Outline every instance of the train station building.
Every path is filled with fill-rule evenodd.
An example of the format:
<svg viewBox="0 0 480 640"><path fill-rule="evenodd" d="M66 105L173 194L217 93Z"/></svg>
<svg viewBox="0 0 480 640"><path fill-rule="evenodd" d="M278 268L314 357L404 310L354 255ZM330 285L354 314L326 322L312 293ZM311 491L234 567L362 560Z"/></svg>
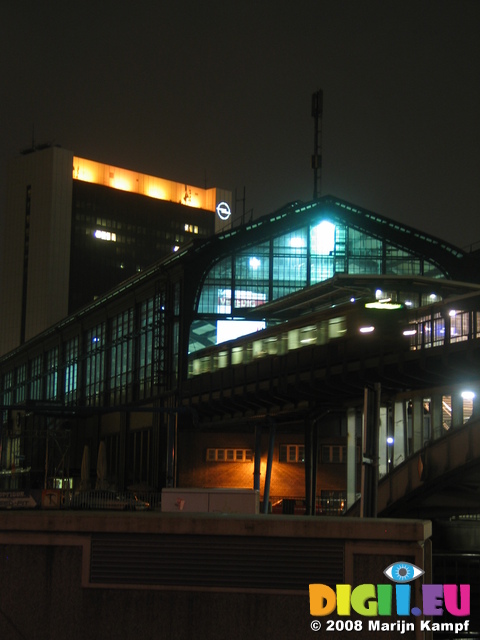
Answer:
<svg viewBox="0 0 480 640"><path fill-rule="evenodd" d="M171 217L183 225L162 239L162 258L136 268L140 253L124 253L130 276L96 297L75 305L73 292L55 322L26 330L23 342L17 337L0 360L0 380L3 410L1 478L4 488L53 486L78 488L85 449L90 450L90 480L95 485L97 452L102 441L105 445L108 483L118 491L137 487L154 490L172 486L257 488L272 505L282 502L285 509L295 509L305 498L314 509L341 513L359 490L364 390L375 383L381 385L382 438L395 438L395 461L401 461L447 423L468 419L476 409L473 398L457 400L451 386L476 381L473 372L453 380L449 367L431 374L411 359L445 341L465 344L478 336L480 279L474 267L479 258L439 239L329 195L307 203L295 202L242 226L213 233L216 202L223 193L198 210L173 202ZM119 245L126 222L88 213L86 190L98 189L98 200L117 194L80 177L100 168L55 149L48 151L75 174L65 198L70 204L71 224L79 226L78 237L102 248L102 260L118 260L116 249ZM16 268L21 274L34 256L34 216L24 214L23 248ZM70 243L69 265L76 254L86 270L101 263ZM379 462L387 470L394 454L384 445ZM429 401L427 419L422 388L436 388ZM30 291L20 280L15 286L20 300ZM16 327L27 321L21 313L9 316ZM65 291L80 274L74 267ZM75 235L70 227L64 230L65 242ZM192 240L180 246L179 233ZM187 223L199 233L185 231ZM444 406L450 396L450 413Z"/></svg>

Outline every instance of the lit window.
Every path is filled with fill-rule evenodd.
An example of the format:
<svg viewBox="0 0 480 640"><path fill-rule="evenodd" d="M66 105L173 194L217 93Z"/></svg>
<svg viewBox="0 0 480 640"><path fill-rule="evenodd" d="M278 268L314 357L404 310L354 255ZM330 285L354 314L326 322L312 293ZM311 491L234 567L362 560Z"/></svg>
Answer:
<svg viewBox="0 0 480 640"><path fill-rule="evenodd" d="M111 241L116 242L116 233L112 232L108 232L103 230L98 230L98 229L94 231L94 237L105 241Z"/></svg>
<svg viewBox="0 0 480 640"><path fill-rule="evenodd" d="M253 460L253 451L249 449L231 449L209 448L206 453L206 462L248 462Z"/></svg>
<svg viewBox="0 0 480 640"><path fill-rule="evenodd" d="M305 449L304 445L294 445L282 444L279 448L279 462L298 463L298 462L303 463L305 460Z"/></svg>

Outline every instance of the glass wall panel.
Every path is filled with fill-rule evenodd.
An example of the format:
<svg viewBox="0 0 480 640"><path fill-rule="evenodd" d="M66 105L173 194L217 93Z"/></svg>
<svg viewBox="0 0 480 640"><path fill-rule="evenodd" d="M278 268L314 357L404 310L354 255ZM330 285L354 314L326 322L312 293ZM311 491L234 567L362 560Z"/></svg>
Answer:
<svg viewBox="0 0 480 640"><path fill-rule="evenodd" d="M65 343L65 358L64 381L64 387L65 401L66 403L75 402L77 398L77 386L78 364L78 356L79 342L78 335Z"/></svg>
<svg viewBox="0 0 480 640"><path fill-rule="evenodd" d="M46 400L56 400L58 396L58 347L56 347L47 352L46 357L46 376L45 393Z"/></svg>
<svg viewBox="0 0 480 640"><path fill-rule="evenodd" d="M234 310L232 311L260 306L269 300L270 268L270 243L268 242L255 246L236 255L234 272L235 282Z"/></svg>
<svg viewBox="0 0 480 640"><path fill-rule="evenodd" d="M152 372L153 350L154 314L154 299L144 300L140 305L139 332L138 346L139 358L138 379L139 383L139 398L144 399L150 397L152 389L153 371Z"/></svg>
<svg viewBox="0 0 480 640"><path fill-rule="evenodd" d="M335 256L337 229L335 225L328 221L324 220L310 227L310 252L311 256L310 277L311 284L316 284L334 276L335 270Z"/></svg>
<svg viewBox="0 0 480 640"><path fill-rule="evenodd" d="M41 400L43 397L43 355L40 354L31 361L30 368L31 373L30 374L31 379L30 382L30 399L35 400Z"/></svg>
<svg viewBox="0 0 480 640"><path fill-rule="evenodd" d="M21 403L25 402L26 398L26 386L27 384L26 379L26 375L27 367L25 363L16 368L15 378L14 403Z"/></svg>
<svg viewBox="0 0 480 640"><path fill-rule="evenodd" d="M221 261L212 268L208 274L204 282L199 299L198 312L202 314L230 314L232 311L231 300L232 278L232 258L228 257Z"/></svg>
<svg viewBox="0 0 480 640"><path fill-rule="evenodd" d="M272 299L276 299L287 295L305 287L307 283L307 262L308 258L307 249L307 229L305 228L282 236L273 240L273 276Z"/></svg>
<svg viewBox="0 0 480 640"><path fill-rule="evenodd" d="M386 243L385 250L386 254L385 273L388 275L410 275L421 274L421 260L408 252Z"/></svg>
<svg viewBox="0 0 480 640"><path fill-rule="evenodd" d="M134 350L133 329L133 309L131 308L113 318L111 322L111 339L110 364L110 399L112 404L120 403L132 400L132 393L133 371L134 366L133 357Z"/></svg>
<svg viewBox="0 0 480 640"><path fill-rule="evenodd" d="M353 274L382 274L383 245L382 241L350 227L348 235L348 273Z"/></svg>
<svg viewBox="0 0 480 640"><path fill-rule="evenodd" d="M106 329L106 324L104 322L85 332L85 399L87 405L99 405L103 404L103 400L105 372Z"/></svg>

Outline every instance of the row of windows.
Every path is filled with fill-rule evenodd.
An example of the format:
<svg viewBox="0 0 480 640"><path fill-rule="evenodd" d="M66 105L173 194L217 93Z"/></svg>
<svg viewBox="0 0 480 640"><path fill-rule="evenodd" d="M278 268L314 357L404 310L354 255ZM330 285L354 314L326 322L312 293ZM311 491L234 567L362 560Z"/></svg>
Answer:
<svg viewBox="0 0 480 640"><path fill-rule="evenodd" d="M131 308L118 314L112 318L86 330L82 336L77 335L72 338L5 373L2 380L2 399L4 405L21 404L28 400L64 401L68 405L79 401L88 405L117 404L151 397L154 383L159 382L159 377L164 369L164 353L160 347L164 312L158 297L143 301L135 309ZM174 348L174 367L178 359L178 348ZM173 334L178 337L178 330Z"/></svg>
<svg viewBox="0 0 480 640"><path fill-rule="evenodd" d="M253 451L249 449L241 449L231 448L227 449L219 448L208 448L206 454L206 462L249 462L253 461L254 455ZM296 463L305 463L305 449L304 445L296 444L281 444L279 448L279 462ZM321 457L322 463L345 463L347 459L346 456L346 447L338 445L323 445L321 449Z"/></svg>
<svg viewBox="0 0 480 640"><path fill-rule="evenodd" d="M253 460L253 451L249 449L236 449L232 448L228 449L218 448L207 448L206 461L209 462L249 462Z"/></svg>
<svg viewBox="0 0 480 640"><path fill-rule="evenodd" d="M97 228L99 227L109 231L117 232L123 230L129 234L140 235L155 235L161 238L164 234L163 228L155 230L141 226L134 225L111 219L92 216L80 213L76 210L75 219L78 228L93 227ZM195 225L181 222L181 220L171 220L170 225L171 229L183 230L189 233L197 234L201 233L205 235L208 233L208 229ZM77 209L84 208L85 202L77 201L76 204Z"/></svg>

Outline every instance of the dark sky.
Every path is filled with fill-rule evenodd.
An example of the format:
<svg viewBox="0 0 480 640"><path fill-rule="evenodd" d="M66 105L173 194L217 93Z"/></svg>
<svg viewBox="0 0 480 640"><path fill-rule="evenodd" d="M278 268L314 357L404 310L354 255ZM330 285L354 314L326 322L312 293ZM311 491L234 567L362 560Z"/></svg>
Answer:
<svg viewBox="0 0 480 640"><path fill-rule="evenodd" d="M310 167L314 128L310 110L312 93L321 88L324 93L322 191L418 228L463 247L480 240L480 2L476 0L227 0L128 1L11 0L3 6L0 23L1 71L0 120L0 170L2 206L4 201L6 160L31 144L33 124L37 143L50 142L73 150L77 155L199 186L217 186L246 193L246 208L259 217L293 200L313 198L313 173Z"/></svg>

